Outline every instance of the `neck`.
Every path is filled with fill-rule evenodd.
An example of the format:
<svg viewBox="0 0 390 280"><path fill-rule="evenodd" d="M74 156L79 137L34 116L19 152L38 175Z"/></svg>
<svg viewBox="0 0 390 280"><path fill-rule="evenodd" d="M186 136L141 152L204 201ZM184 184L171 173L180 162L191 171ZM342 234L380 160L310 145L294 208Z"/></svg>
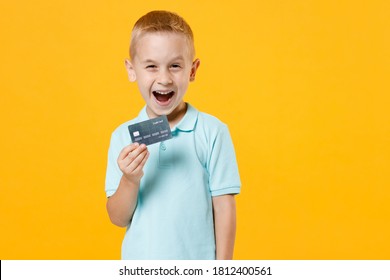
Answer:
<svg viewBox="0 0 390 280"><path fill-rule="evenodd" d="M170 127L172 128L178 123L179 123L184 116L187 110L187 104L184 102L181 103L172 113L167 116Z"/></svg>

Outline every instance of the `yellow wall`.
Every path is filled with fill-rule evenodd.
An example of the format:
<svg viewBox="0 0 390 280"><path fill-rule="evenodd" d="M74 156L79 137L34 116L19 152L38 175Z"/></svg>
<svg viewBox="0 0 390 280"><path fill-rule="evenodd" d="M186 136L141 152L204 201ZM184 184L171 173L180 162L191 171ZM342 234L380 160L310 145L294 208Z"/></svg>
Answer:
<svg viewBox="0 0 390 280"><path fill-rule="evenodd" d="M138 17L153 9L166 9L178 12L192 25L196 38L197 53L201 63L196 82L192 84L185 99L202 110L218 117L229 125L236 149L243 185L241 194L237 197L238 211L238 226L235 259L390 259L390 96L389 76L390 54L390 1L354 1L350 0L306 1L302 0L262 1L123 1L27 0L21 1L2 1L0 5L0 59L1 126L0 149L1 162L0 185L0 259L116 259L120 257L120 246L124 231L110 224L105 208L104 182L107 150L111 131L119 124L137 115L143 103L135 84L128 83L123 63L127 55L130 29Z"/></svg>

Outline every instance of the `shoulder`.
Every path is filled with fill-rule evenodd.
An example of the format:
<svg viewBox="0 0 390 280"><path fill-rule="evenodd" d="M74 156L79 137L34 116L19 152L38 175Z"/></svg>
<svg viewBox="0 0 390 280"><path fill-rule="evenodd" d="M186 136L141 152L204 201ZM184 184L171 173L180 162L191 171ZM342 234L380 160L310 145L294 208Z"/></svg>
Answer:
<svg viewBox="0 0 390 280"><path fill-rule="evenodd" d="M129 120L117 126L112 133L112 135L118 135L120 134L124 132L122 131L127 131L129 125L133 124L134 123L135 123L137 118L133 118L135 119Z"/></svg>
<svg viewBox="0 0 390 280"><path fill-rule="evenodd" d="M199 112L198 119L195 131L195 141L196 149L199 154L202 154L202 152L205 152L204 156L208 159L211 155L213 150L218 147L222 144L230 142L230 133L227 125L215 116L203 112Z"/></svg>
<svg viewBox="0 0 390 280"><path fill-rule="evenodd" d="M127 131L127 127L131 124L135 122L135 119L131 120L130 120L123 123L117 126L112 133L113 136L117 136L123 134L124 131Z"/></svg>
<svg viewBox="0 0 390 280"><path fill-rule="evenodd" d="M216 137L220 134L222 133L223 134L228 131L228 127L227 124L226 124L216 117L212 115L203 112L199 112L197 128L198 132L201 132L212 138Z"/></svg>
<svg viewBox="0 0 390 280"><path fill-rule="evenodd" d="M129 125L139 122L140 120L139 116L135 118L134 118L123 123L117 126L114 130L111 135L111 141L129 143L130 140L131 142L131 139L128 128Z"/></svg>
<svg viewBox="0 0 390 280"><path fill-rule="evenodd" d="M217 129L227 127L227 125L219 119L216 117L207 113L201 112L199 112L198 119L199 125L202 127L214 130Z"/></svg>

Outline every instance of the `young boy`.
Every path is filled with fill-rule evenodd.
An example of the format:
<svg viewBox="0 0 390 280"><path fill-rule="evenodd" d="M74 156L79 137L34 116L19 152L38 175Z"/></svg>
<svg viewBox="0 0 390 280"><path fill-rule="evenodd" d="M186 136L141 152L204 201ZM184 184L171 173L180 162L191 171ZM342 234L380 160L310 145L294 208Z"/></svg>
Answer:
<svg viewBox="0 0 390 280"><path fill-rule="evenodd" d="M240 193L240 180L233 146L227 126L214 117L198 111L183 100L190 81L194 81L200 62L198 58L194 60L195 52L192 32L188 24L179 16L173 13L164 11L153 11L140 18L133 28L130 49L130 59L125 62L130 82L136 82L146 105L141 111L138 117L121 125L113 132L109 149L106 179L107 209L111 221L116 225L127 228L122 247L122 259L231 259L233 255L236 222L234 194ZM166 114L172 133L172 139L148 146L131 143L128 125L146 120Z"/></svg>

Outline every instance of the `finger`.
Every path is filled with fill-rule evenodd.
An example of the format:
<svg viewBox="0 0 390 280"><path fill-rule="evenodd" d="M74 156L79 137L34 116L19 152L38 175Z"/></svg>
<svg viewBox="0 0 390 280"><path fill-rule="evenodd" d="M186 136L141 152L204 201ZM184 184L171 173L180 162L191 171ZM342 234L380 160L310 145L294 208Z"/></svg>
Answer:
<svg viewBox="0 0 390 280"><path fill-rule="evenodd" d="M142 171L143 168L147 161L149 157L150 153L149 154L148 150L145 156L142 160L140 164L137 166L133 172L136 173Z"/></svg>
<svg viewBox="0 0 390 280"><path fill-rule="evenodd" d="M139 147L139 143L133 143L123 148L119 155L118 159L121 160L125 159L128 155L130 153Z"/></svg>
<svg viewBox="0 0 390 280"><path fill-rule="evenodd" d="M118 165L122 171L130 165L134 158L134 155L132 154L138 147L139 149L139 145L138 143L134 143L129 145L124 148L123 149L120 154L117 161Z"/></svg>
<svg viewBox="0 0 390 280"><path fill-rule="evenodd" d="M150 154L149 153L148 151L138 166L136 166L134 170L131 171L131 175L132 174L136 176L143 176L143 168L146 163L148 159Z"/></svg>
<svg viewBox="0 0 390 280"><path fill-rule="evenodd" d="M124 159L129 161L129 164L133 161L143 152L147 149L145 144L141 144L141 145L129 153L128 154L126 158Z"/></svg>
<svg viewBox="0 0 390 280"><path fill-rule="evenodd" d="M148 153L147 149L145 149L145 150L137 155L129 164L126 168L127 172L132 173L135 171L142 162L147 155Z"/></svg>

